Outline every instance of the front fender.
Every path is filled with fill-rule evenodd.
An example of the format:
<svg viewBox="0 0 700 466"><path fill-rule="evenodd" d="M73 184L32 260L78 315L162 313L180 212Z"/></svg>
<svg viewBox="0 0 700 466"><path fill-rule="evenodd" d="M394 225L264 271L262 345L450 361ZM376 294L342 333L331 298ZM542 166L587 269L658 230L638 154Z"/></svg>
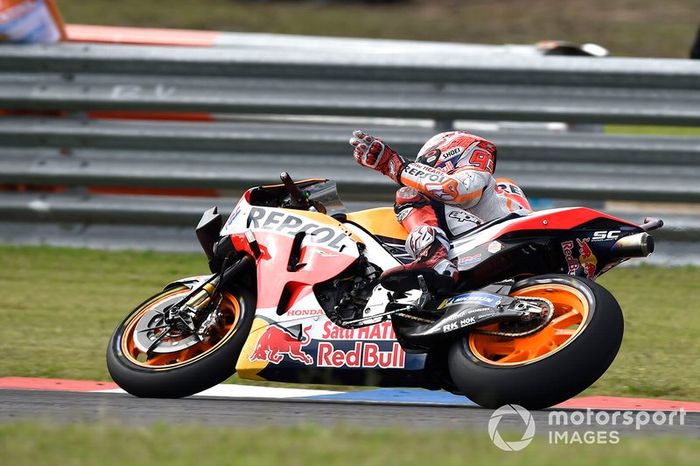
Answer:
<svg viewBox="0 0 700 466"><path fill-rule="evenodd" d="M211 273L210 275L200 275L181 278L176 280L169 283L164 287L164 291L172 289L180 285L183 285L191 289L193 289L212 277Z"/></svg>

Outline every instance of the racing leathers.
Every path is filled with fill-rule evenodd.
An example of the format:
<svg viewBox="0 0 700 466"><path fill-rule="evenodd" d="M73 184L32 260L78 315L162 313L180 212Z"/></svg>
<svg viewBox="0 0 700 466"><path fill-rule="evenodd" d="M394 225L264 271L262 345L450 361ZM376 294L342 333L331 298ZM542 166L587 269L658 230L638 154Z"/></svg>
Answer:
<svg viewBox="0 0 700 466"><path fill-rule="evenodd" d="M415 162L408 162L381 140L360 131L355 131L350 141L354 148L354 157L359 164L379 171L402 186L396 193L395 212L398 220L409 233L405 248L415 258L413 262L386 270L381 277L381 283L387 289L402 291L419 288L418 276L422 275L429 287L438 292L448 292L458 280L458 268L448 257L450 246L449 237L470 229L485 221L489 221L512 212L526 213L530 211L529 204L521 189L510 180L493 178L496 164L496 146L489 141L462 131L442 132L428 140L420 150Z"/></svg>

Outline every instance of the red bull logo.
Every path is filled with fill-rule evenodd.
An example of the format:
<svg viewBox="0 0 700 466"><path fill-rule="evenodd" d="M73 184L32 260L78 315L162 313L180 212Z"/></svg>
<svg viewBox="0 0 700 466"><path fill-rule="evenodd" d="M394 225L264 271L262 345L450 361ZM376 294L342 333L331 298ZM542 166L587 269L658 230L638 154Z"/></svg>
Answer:
<svg viewBox="0 0 700 466"><path fill-rule="evenodd" d="M308 326L303 329L303 337L300 341L284 329L274 324L268 327L263 333L259 339L253 352L248 359L251 361L268 361L274 364L279 364L283 360L285 355L294 360L301 362L306 365L312 365L314 361L310 355L304 352L302 348L308 344L311 340L309 333L311 326Z"/></svg>
<svg viewBox="0 0 700 466"><path fill-rule="evenodd" d="M363 342L357 341L351 350L336 349L332 342L320 342L318 346L318 367L331 367L338 368L342 367L357 368L403 368L405 364L405 353L398 342L393 343L390 350L382 351L378 343L368 342Z"/></svg>
<svg viewBox="0 0 700 466"><path fill-rule="evenodd" d="M583 267L586 274L587 278L592 278L595 274L597 267L597 258L594 254L589 244L590 238L586 238L582 240L576 238L579 248L579 256L578 260L582 267Z"/></svg>
<svg viewBox="0 0 700 466"><path fill-rule="evenodd" d="M573 253L574 245L572 241L566 241L561 244L562 249L568 268L568 274L573 276L580 265L578 261L573 257Z"/></svg>

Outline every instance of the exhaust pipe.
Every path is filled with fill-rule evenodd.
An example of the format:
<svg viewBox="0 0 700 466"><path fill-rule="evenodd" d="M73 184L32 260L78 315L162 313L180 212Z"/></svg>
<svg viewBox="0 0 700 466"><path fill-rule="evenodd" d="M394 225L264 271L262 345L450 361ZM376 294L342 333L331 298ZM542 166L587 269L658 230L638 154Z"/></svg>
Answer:
<svg viewBox="0 0 700 466"><path fill-rule="evenodd" d="M620 258L646 257L654 251L654 238L645 232L622 237L614 243L612 247L612 254Z"/></svg>

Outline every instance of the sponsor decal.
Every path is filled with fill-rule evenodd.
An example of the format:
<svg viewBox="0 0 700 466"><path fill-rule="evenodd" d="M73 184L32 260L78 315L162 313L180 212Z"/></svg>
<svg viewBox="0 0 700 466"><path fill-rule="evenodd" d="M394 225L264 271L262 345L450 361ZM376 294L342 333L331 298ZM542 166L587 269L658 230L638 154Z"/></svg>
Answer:
<svg viewBox="0 0 700 466"><path fill-rule="evenodd" d="M273 323L266 329L258 340L255 349L248 359L251 361L267 361L273 364L279 364L283 360L285 355L294 360L301 362L306 365L313 365L313 358L302 349L307 346L311 340L309 334L311 326L304 327L303 332L303 337L300 341L292 335L285 329Z"/></svg>
<svg viewBox="0 0 700 466"><path fill-rule="evenodd" d="M431 182L437 183L441 183L446 179L445 174L441 171L427 166L423 166L423 168L417 168L412 164L407 164L406 168L403 170L402 175L407 174L419 179L426 179Z"/></svg>
<svg viewBox="0 0 700 466"><path fill-rule="evenodd" d="M405 364L406 354L396 340L391 321L356 329L347 329L339 327L329 321L324 324L321 338L317 345L315 359L309 352L311 325L303 328L303 338L299 340L290 334L288 330L276 324L269 326L259 339L253 352L249 357L250 361L267 361L272 364L280 364L286 357L310 366L316 362L317 367L350 368L403 368ZM323 310L301 309L298 314L313 315Z"/></svg>
<svg viewBox="0 0 700 466"><path fill-rule="evenodd" d="M588 279L592 278L595 274L597 266L597 258L590 247L589 242L590 238L586 238L582 240L576 238L579 248L579 256L578 261L584 269L584 270Z"/></svg>
<svg viewBox="0 0 700 466"><path fill-rule="evenodd" d="M319 316L324 315L324 311L321 309L290 309L283 315L293 317L304 317Z"/></svg>
<svg viewBox="0 0 700 466"><path fill-rule="evenodd" d="M525 197L524 193L519 186L509 183L502 182L497 185L497 192L509 193L515 195Z"/></svg>
<svg viewBox="0 0 700 466"><path fill-rule="evenodd" d="M413 208L411 207L406 207L408 208L404 208L397 214L397 219L399 223L403 222L410 214L413 210Z"/></svg>
<svg viewBox="0 0 700 466"><path fill-rule="evenodd" d="M443 333L447 333L451 331L459 329L459 326L457 322L450 322L452 323L445 324L442 329Z"/></svg>
<svg viewBox="0 0 700 466"><path fill-rule="evenodd" d="M391 159L388 165L390 174L394 177L396 177L398 173L397 172L397 167L395 162L394 159Z"/></svg>
<svg viewBox="0 0 700 466"><path fill-rule="evenodd" d="M267 209L259 207L252 207L248 216L248 221L251 228L278 232L284 234L293 236L300 232L306 232L310 242L317 244L321 244L332 249L341 250L345 246L344 241L347 237L346 233L330 227L318 225L303 218L274 209Z"/></svg>
<svg viewBox="0 0 700 466"><path fill-rule="evenodd" d="M441 153L440 149L434 147L425 151L425 154L419 157L418 162L423 164L432 165L437 161Z"/></svg>
<svg viewBox="0 0 700 466"><path fill-rule="evenodd" d="M573 251L574 245L573 241L568 241L561 243L562 250L568 267L567 273L573 276L580 265L578 261L573 257Z"/></svg>
<svg viewBox="0 0 700 466"><path fill-rule="evenodd" d="M468 310L463 310L449 316L445 319L445 321L456 320L461 318L465 316L468 312Z"/></svg>
<svg viewBox="0 0 700 466"><path fill-rule="evenodd" d="M222 231L228 229L233 223L240 213L242 209L238 204L232 213L227 220L222 229Z"/></svg>
<svg viewBox="0 0 700 466"><path fill-rule="evenodd" d="M478 254L467 256L460 257L458 260L458 266L463 266L475 264L481 262L482 258L482 254L478 252Z"/></svg>
<svg viewBox="0 0 700 466"><path fill-rule="evenodd" d="M463 328L470 325L474 324L476 321L474 317L469 317L465 319L462 319L459 323L460 328Z"/></svg>
<svg viewBox="0 0 700 466"><path fill-rule="evenodd" d="M479 218L465 211L456 210L449 213L447 217L457 221L461 223L466 222L470 222L478 224L482 221Z"/></svg>
<svg viewBox="0 0 700 466"><path fill-rule="evenodd" d="M597 268L597 258L593 252L589 244L591 238L585 238L582 240L577 238L576 242L578 246L578 258L574 257L574 241L568 241L561 243L562 250L568 267L567 273L574 276L579 267L583 267L585 273L588 278L593 278Z"/></svg>
<svg viewBox="0 0 700 466"><path fill-rule="evenodd" d="M591 239L593 242L604 241L613 241L618 239L622 231L616 230L610 231L595 231Z"/></svg>
<svg viewBox="0 0 700 466"><path fill-rule="evenodd" d="M336 349L333 343L328 341L321 341L318 345L317 363L319 367L331 367L338 368L342 367L371 368L403 368L405 364L405 353L398 342L393 343L390 350L381 350L379 343L356 341L351 350Z"/></svg>
<svg viewBox="0 0 700 466"><path fill-rule="evenodd" d="M502 244L501 243L497 241L492 241L487 248L487 252L494 254L502 250L503 248Z"/></svg>
<svg viewBox="0 0 700 466"><path fill-rule="evenodd" d="M441 157L439 157L443 160L446 160L452 157L462 153L464 149L463 147L456 147L454 148L449 150L449 151L442 153Z"/></svg>
<svg viewBox="0 0 700 466"><path fill-rule="evenodd" d="M353 329L342 328L329 321L324 324L321 340L394 340L397 339L390 321L382 322L374 325Z"/></svg>
<svg viewBox="0 0 700 466"><path fill-rule="evenodd" d="M329 321L324 324L321 339L330 341L319 341L317 352L317 365L321 367L380 368L403 368L405 364L405 353L396 339L392 324L388 321L373 325L354 329L342 328ZM346 341L355 341L350 348ZM387 346L391 340L391 347Z"/></svg>
<svg viewBox="0 0 700 466"><path fill-rule="evenodd" d="M500 297L491 294L474 292L475 293L470 293L459 295L448 300L446 305L452 305L466 303L478 303L485 306L491 307L495 307L499 305L501 301Z"/></svg>

